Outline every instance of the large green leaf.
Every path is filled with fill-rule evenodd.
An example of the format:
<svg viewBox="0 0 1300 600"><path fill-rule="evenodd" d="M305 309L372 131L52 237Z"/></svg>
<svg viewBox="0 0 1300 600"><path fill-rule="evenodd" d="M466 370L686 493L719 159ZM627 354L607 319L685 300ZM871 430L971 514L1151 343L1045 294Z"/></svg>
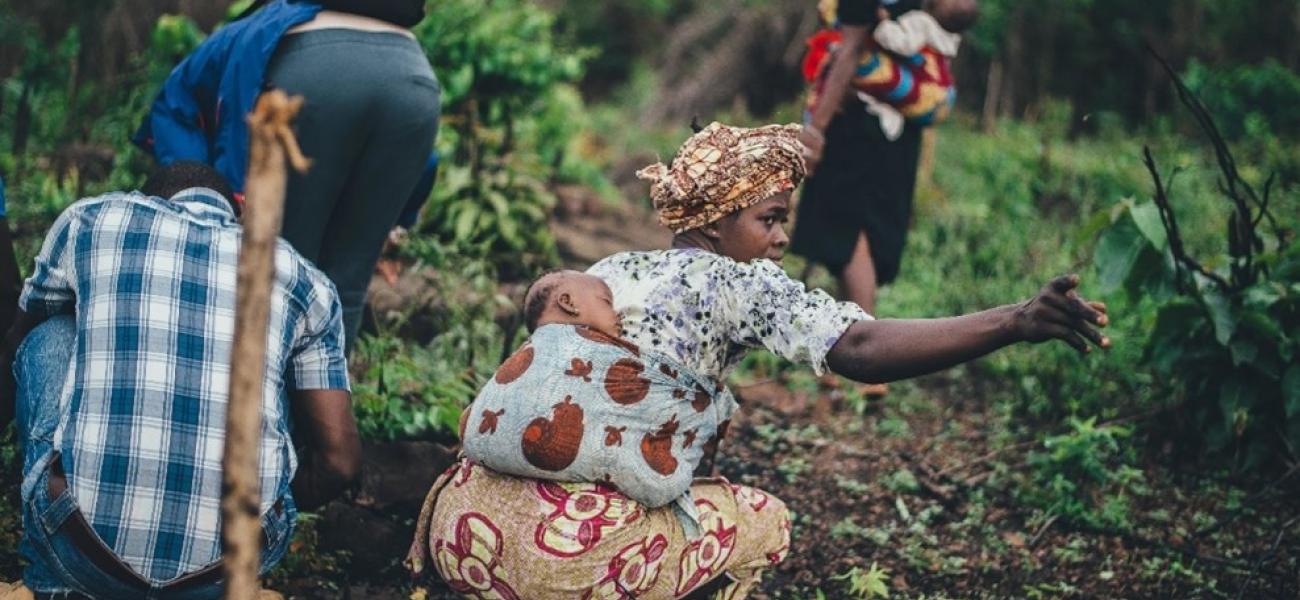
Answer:
<svg viewBox="0 0 1300 600"><path fill-rule="evenodd" d="M1211 284L1203 288L1200 294L1206 308L1210 315L1214 328L1216 340L1221 344L1226 346L1236 331L1238 319L1230 299L1218 289Z"/></svg>
<svg viewBox="0 0 1300 600"><path fill-rule="evenodd" d="M1097 270L1099 290L1104 294L1110 294L1120 289L1128 278L1144 249L1149 247L1150 243L1139 229L1130 215L1126 213L1102 234L1094 253L1094 264Z"/></svg>
<svg viewBox="0 0 1300 600"><path fill-rule="evenodd" d="M1157 206L1154 202L1147 202L1131 207L1128 211L1137 228L1156 250L1162 251L1167 247L1168 241L1167 234Z"/></svg>
<svg viewBox="0 0 1300 600"><path fill-rule="evenodd" d="M460 211L455 222L454 229L454 238L459 241L468 241L474 232L476 224L481 213L480 209L475 204L466 204Z"/></svg>
<svg viewBox="0 0 1300 600"><path fill-rule="evenodd" d="M1202 307L1186 298L1178 298L1166 304L1159 309L1146 350L1145 359L1157 372L1170 373L1190 349L1190 342L1198 328L1197 324L1206 322Z"/></svg>
<svg viewBox="0 0 1300 600"><path fill-rule="evenodd" d="M1225 424L1236 436L1240 436L1249 425L1250 416L1258 398L1259 391L1253 382L1241 377L1234 377L1229 374L1220 387L1219 402L1220 414Z"/></svg>
<svg viewBox="0 0 1300 600"><path fill-rule="evenodd" d="M1259 346L1252 340L1239 337L1229 342L1229 348L1232 360L1234 366L1241 366L1251 363L1256 360L1259 354Z"/></svg>

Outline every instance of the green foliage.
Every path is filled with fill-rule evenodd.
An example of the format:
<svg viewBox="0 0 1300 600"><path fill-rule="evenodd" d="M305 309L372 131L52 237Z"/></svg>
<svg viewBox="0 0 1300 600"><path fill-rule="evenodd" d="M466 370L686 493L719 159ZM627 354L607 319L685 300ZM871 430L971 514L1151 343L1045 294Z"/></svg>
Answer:
<svg viewBox="0 0 1300 600"><path fill-rule="evenodd" d="M1124 140L1085 139L1066 144L1062 127L1045 124L1004 123L993 135L982 135L959 120L938 127L934 183L921 182L899 280L880 291L878 315L892 317L938 317L977 311L1032 295L1054 275L1078 271L1091 255L1096 232L1106 221L1094 224L1093 214L1106 215L1124 197L1133 194L1143 183L1138 146ZM1109 417L1143 408L1149 376L1131 368L1141 355L1141 348L1125 341L1142 327L1144 316L1121 301L1112 303L1110 335L1117 342L1111 350L1082 357L1064 344L1021 345L1003 350L977 363L973 372L996 384L994 395L1018 411L1053 421L1069 415ZM1081 292L1086 296L1098 295L1098 282L1085 275Z"/></svg>
<svg viewBox="0 0 1300 600"><path fill-rule="evenodd" d="M1272 58L1257 64L1239 64L1222 67L1211 67L1200 61L1191 61L1184 76L1187 85L1212 111L1226 138L1234 139L1259 133L1259 129L1252 131L1252 121L1275 133L1292 137L1300 135L1300 111L1294 110L1300 103L1300 76Z"/></svg>
<svg viewBox="0 0 1300 600"><path fill-rule="evenodd" d="M921 488L914 474L908 468L903 468L893 472L885 478L883 482L886 488L892 491L902 493L916 493Z"/></svg>
<svg viewBox="0 0 1300 600"><path fill-rule="evenodd" d="M846 582L847 593L852 597L861 600L871 600L877 598L886 599L890 597L888 585L889 571L878 566L874 561L870 568L865 571L855 566L846 572L831 578L833 580Z"/></svg>
<svg viewBox="0 0 1300 600"><path fill-rule="evenodd" d="M1149 151L1146 159L1156 187L1153 201L1121 205L1098 245L1094 262L1108 287L1124 289L1131 298L1146 297L1157 307L1144 352L1143 363L1160 378L1160 396L1183 406L1195 427L1194 443L1212 452L1231 451L1238 464L1251 469L1274 460L1300 446L1300 309L1300 244L1294 243L1294 221L1295 213L1276 208L1270 179L1260 191L1245 178L1205 107L1175 78L1175 85L1215 148L1220 174L1220 214L1227 214L1226 243L1208 259L1199 260L1186 248L1170 195L1172 179L1166 183Z"/></svg>
<svg viewBox="0 0 1300 600"><path fill-rule="evenodd" d="M180 15L164 15L159 18L151 35L151 51L162 57L168 57L178 62L187 55L201 43L206 36L190 18Z"/></svg>
<svg viewBox="0 0 1300 600"><path fill-rule="evenodd" d="M468 404L475 394L477 381L470 371L451 368L450 364L434 359L435 352L429 348L416 346L394 336L362 337L353 358L353 369L361 373L354 387L354 410L362 436L366 439L379 440L415 437L430 431L456 432L462 408Z"/></svg>
<svg viewBox="0 0 1300 600"><path fill-rule="evenodd" d="M1155 210L1153 202L1126 207L1098 245L1098 269L1114 273L1113 282L1134 295L1149 294L1158 303L1142 361L1166 383L1160 390L1167 399L1185 404L1209 452L1233 450L1245 466L1256 466L1276 456L1277 449L1300 444L1300 340L1300 246L1294 245L1258 257L1261 264L1268 267L1267 277L1238 289L1226 289L1202 274L1176 270L1163 229L1142 228L1136 224Z"/></svg>
<svg viewBox="0 0 1300 600"><path fill-rule="evenodd" d="M1300 135L1300 88L1300 76L1270 57L1262 63L1212 67L1195 60L1188 67L1184 75L1188 88L1204 101L1221 127L1223 136L1230 141L1249 141L1236 150L1248 161L1268 166L1274 170L1283 184L1300 181L1300 150L1294 142Z"/></svg>
<svg viewBox="0 0 1300 600"><path fill-rule="evenodd" d="M1095 418L1085 420L1069 419L1070 432L1045 438L1042 450L1031 453L1028 459L1032 472L1018 491L1019 496L1030 505L1071 522L1094 526L1128 527L1127 491L1141 476L1141 472L1125 464L1127 457L1120 443L1132 434L1129 428L1118 426L1097 426Z"/></svg>
<svg viewBox="0 0 1300 600"><path fill-rule="evenodd" d="M513 348L513 339L497 322L498 310L511 308L511 302L497 291L495 271L485 261L453 257L433 240L411 240L409 251L418 253L419 263L435 268L437 275L432 290L442 304L435 311L433 327L439 333L427 344L420 344L388 333L362 338L349 363L354 377L354 409L362 435L367 439L405 439L431 436L447 439L456 435L462 409L472 401L478 390L495 370L506 348ZM412 315L397 317L397 325Z"/></svg>
<svg viewBox="0 0 1300 600"><path fill-rule="evenodd" d="M546 217L555 199L547 187L569 166L568 173L583 172L569 158L584 106L570 85L581 77L586 52L560 44L553 35L554 17L542 7L520 0L456 0L430 3L428 17L414 30L443 84L443 123L438 146L445 158L437 187L425 212L422 228L467 255L492 258L506 278L529 277L556 261L554 242L546 226Z"/></svg>

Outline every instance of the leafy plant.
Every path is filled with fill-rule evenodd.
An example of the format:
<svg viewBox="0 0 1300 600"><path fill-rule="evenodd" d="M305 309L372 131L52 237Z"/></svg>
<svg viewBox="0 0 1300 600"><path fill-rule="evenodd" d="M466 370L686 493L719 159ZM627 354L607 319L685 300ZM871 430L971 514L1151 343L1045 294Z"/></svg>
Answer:
<svg viewBox="0 0 1300 600"><path fill-rule="evenodd" d="M1095 418L1081 420L1072 418L1068 421L1072 431L1046 438L1043 442L1043 450L1031 453L1028 460L1031 471L1018 493L1022 500L1046 511L1048 515L1058 516L1072 522L1095 526L1124 527L1128 526L1126 487L1142 476L1140 472L1125 464L1120 442L1131 435L1131 429L1120 426L1097 426Z"/></svg>
<svg viewBox="0 0 1300 600"><path fill-rule="evenodd" d="M832 580L845 581L850 595L860 600L871 600L875 598L890 598L887 582L889 575L889 570L879 567L877 563L873 562L870 568L865 571L855 566L848 571L839 575L831 577Z"/></svg>
<svg viewBox="0 0 1300 600"><path fill-rule="evenodd" d="M1185 244L1170 196L1175 175L1162 176L1149 149L1145 149L1145 162L1155 186L1153 201L1122 205L1099 242L1094 260L1104 286L1125 289L1131 297L1147 297L1158 304L1142 362L1159 377L1163 396L1186 409L1197 432L1197 440L1212 452L1231 451L1242 467L1258 466L1300 447L1300 323L1300 245L1295 244L1293 224L1283 223L1271 209L1275 190L1272 177L1259 187L1244 177L1208 110L1165 64L1178 93L1213 146L1219 173L1219 188L1227 221L1224 250L1208 259L1195 259Z"/></svg>
<svg viewBox="0 0 1300 600"><path fill-rule="evenodd" d="M438 334L426 344L401 338L384 330L377 336L362 337L350 360L354 378L354 408L362 435L368 439L390 439L434 436L446 439L457 434L460 414L497 367L505 349L513 346L512 332L497 322L498 309L509 307L511 302L497 291L496 272L486 261L459 257L429 238L413 238L405 249L433 271L432 290L438 306L408 309L424 311ZM400 325L405 317L400 315L381 329Z"/></svg>
<svg viewBox="0 0 1300 600"><path fill-rule="evenodd" d="M415 437L430 431L456 433L461 411L475 395L478 382L472 372L434 359L434 351L390 336L362 337L354 354L355 369L361 373L354 387L354 409L361 434L365 439L378 440Z"/></svg>
<svg viewBox="0 0 1300 600"><path fill-rule="evenodd" d="M555 246L545 220L555 200L548 187L566 161L566 151L577 130L574 115L583 112L581 101L567 85L580 79L586 52L560 44L553 36L554 18L545 8L520 0L454 0L430 4L428 17L414 30L443 83L443 122L438 145L445 158L439 182L425 211L422 228L465 254L491 258L506 278L526 278L555 262Z"/></svg>

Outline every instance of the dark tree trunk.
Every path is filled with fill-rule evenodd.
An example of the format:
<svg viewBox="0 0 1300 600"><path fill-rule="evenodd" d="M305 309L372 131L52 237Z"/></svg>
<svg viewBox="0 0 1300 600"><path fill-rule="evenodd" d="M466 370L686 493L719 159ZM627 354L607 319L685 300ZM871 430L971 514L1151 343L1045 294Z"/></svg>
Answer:
<svg viewBox="0 0 1300 600"><path fill-rule="evenodd" d="M1002 57L1004 63L1003 78L1001 89L1002 93L998 103L1002 116L1020 116L1023 94L1019 93L1025 84L1024 37L1025 9L1023 5L1017 5L1007 23L1004 51Z"/></svg>
<svg viewBox="0 0 1300 600"><path fill-rule="evenodd" d="M1001 58L994 58L991 62L988 70L986 87L981 115L981 126L986 133L990 133L995 129L998 116L1003 83L1003 63Z"/></svg>
<svg viewBox="0 0 1300 600"><path fill-rule="evenodd" d="M15 113L12 143L12 151L14 155L20 156L25 152L30 131L31 111L30 98L32 90L31 76L29 74L24 80L23 86Z"/></svg>

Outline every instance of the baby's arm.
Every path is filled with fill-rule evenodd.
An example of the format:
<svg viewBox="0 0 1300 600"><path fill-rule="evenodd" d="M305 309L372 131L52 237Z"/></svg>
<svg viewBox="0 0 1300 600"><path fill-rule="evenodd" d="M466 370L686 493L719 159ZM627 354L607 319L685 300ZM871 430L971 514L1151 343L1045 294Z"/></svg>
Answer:
<svg viewBox="0 0 1300 600"><path fill-rule="evenodd" d="M917 53L931 41L931 35L938 26L932 17L922 11L910 11L895 19L882 18L873 33L873 37L879 46L889 51L902 56L910 56Z"/></svg>

